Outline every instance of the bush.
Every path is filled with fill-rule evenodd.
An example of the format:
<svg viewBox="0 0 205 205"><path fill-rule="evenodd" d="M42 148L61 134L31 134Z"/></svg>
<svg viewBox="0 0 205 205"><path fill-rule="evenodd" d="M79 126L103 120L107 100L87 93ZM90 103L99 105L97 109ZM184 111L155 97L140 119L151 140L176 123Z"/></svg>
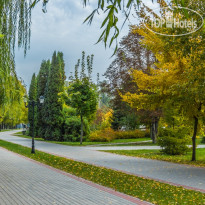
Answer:
<svg viewBox="0 0 205 205"><path fill-rule="evenodd" d="M93 142L109 142L115 139L115 132L110 128L106 128L102 130L97 130L92 132L89 137L89 140Z"/></svg>
<svg viewBox="0 0 205 205"><path fill-rule="evenodd" d="M201 143L204 143L205 145L205 136L203 137L202 138Z"/></svg>
<svg viewBox="0 0 205 205"><path fill-rule="evenodd" d="M144 138L148 136L149 136L149 132L147 131L136 130L130 131L114 131L113 129L109 128L105 128L105 129L93 131L90 135L89 140L95 142L109 142L115 139L131 139Z"/></svg>
<svg viewBox="0 0 205 205"><path fill-rule="evenodd" d="M26 131L25 135L28 136L29 136L29 127Z"/></svg>
<svg viewBox="0 0 205 205"><path fill-rule="evenodd" d="M183 127L181 128L174 129L170 128L161 129L159 133L158 142L158 143L162 148L162 152L163 152L170 155L181 155L186 153L189 149L187 145L188 145L191 139L189 138L187 129Z"/></svg>
<svg viewBox="0 0 205 205"><path fill-rule="evenodd" d="M150 131L149 130L145 130L147 131L143 131L145 132L145 136L143 137L147 138L150 138Z"/></svg>
<svg viewBox="0 0 205 205"><path fill-rule="evenodd" d="M116 131L115 134L115 138L118 139L132 139L139 138L143 138L147 137L148 133L148 131L134 130L130 131Z"/></svg>
<svg viewBox="0 0 205 205"><path fill-rule="evenodd" d="M63 141L69 141L73 142L80 141L81 127L81 122L80 118L76 116L72 116L72 117L66 119L65 121L64 130L65 132L63 137ZM89 131L89 126L88 121L84 119L83 121L84 125L84 136L83 141L85 141L87 136L89 135L90 129Z"/></svg>

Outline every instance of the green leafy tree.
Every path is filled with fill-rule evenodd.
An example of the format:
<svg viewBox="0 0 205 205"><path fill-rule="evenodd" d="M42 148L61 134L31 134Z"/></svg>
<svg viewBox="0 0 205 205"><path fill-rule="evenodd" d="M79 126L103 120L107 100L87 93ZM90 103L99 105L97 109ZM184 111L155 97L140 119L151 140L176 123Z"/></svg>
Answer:
<svg viewBox="0 0 205 205"><path fill-rule="evenodd" d="M64 122L64 126L63 141L70 141L75 142L80 141L81 127L81 120L78 114L77 113L75 108L72 108L72 107L65 104L64 103L63 108ZM84 139L87 138L90 132L90 130L89 123L87 119L85 119L83 120L84 126Z"/></svg>
<svg viewBox="0 0 205 205"><path fill-rule="evenodd" d="M24 47L24 51L25 55L29 46L30 36L31 11L29 9L29 1L15 0L8 1L0 0L0 94L1 92L0 99L0 107L4 107L8 106L7 102L12 100L13 96L15 95L17 91L13 83L18 80L16 76L15 69L15 63L14 58L15 54L14 49L17 41L18 47Z"/></svg>
<svg viewBox="0 0 205 205"><path fill-rule="evenodd" d="M88 22L88 24L91 24L95 15L98 14L99 16L102 11L106 15L101 24L101 29L104 29L103 30L98 40L98 42L104 41L105 47L107 46L107 42L109 41L109 47L110 47L116 39L116 45L114 54L117 50L118 46L117 40L119 36L120 31L119 30L119 20L118 18L120 13L124 15L124 21L121 27L124 26L125 22L128 20L130 15L132 15L134 10L139 9L140 11L140 7L143 1L139 0L106 0L108 1L103 0L99 0L97 6L85 20L84 22ZM181 3L182 6L186 6L185 5L186 0L176 0L172 1L170 0L170 2L174 2L177 4ZM88 4L89 0L84 0L83 3L85 7ZM159 2L161 1L154 0L150 0L150 2Z"/></svg>
<svg viewBox="0 0 205 205"><path fill-rule="evenodd" d="M11 0L7 1L3 0L0 0L0 121L5 121L7 117L13 124L16 118L17 120L18 117L14 117L13 118L14 114L11 116L9 108L15 106L16 108L22 105L22 101L20 92L23 91L24 95L26 90L22 88L23 80L18 79L16 75L15 68L15 49L16 45L20 48L21 46L24 50L24 56L29 48L31 29L31 9L29 9L33 1L25 0ZM19 117L18 121L22 118ZM26 110L23 107L22 110Z"/></svg>
<svg viewBox="0 0 205 205"><path fill-rule="evenodd" d="M83 52L82 55L80 77L78 74L78 69L80 64L80 60L78 60L78 63L75 68L75 78L72 79L69 86L67 91L69 98L69 103L72 107L76 109L77 113L80 117L81 121L81 131L80 144L82 144L83 138L83 119L85 118L89 121L90 121L95 118L94 117L97 109L98 101L98 97L97 88L95 84L91 82L90 78L92 71L93 56L88 56L87 59L87 69L88 73L86 76L85 69L85 52Z"/></svg>

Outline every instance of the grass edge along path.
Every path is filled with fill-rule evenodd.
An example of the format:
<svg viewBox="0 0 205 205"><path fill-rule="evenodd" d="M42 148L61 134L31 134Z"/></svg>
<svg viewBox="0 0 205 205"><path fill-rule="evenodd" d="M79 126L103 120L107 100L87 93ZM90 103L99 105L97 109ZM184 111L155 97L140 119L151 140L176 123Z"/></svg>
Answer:
<svg viewBox="0 0 205 205"><path fill-rule="evenodd" d="M144 138L128 139L124 139L114 140L110 142L98 142L84 141L82 145L80 145L80 142L67 142L53 141L45 140L42 138L35 138L36 141L40 141L57 144L68 146L97 146L101 145L106 146L130 146L134 145L133 146L137 145L142 146L144 145L149 146L156 146L150 141L151 142L142 143L142 141L147 141L150 139L148 138ZM13 136L21 137L23 138L32 139L32 137L25 135L24 135L20 132L16 132L18 133L14 133ZM115 144L117 143L122 143L120 144ZM131 144L128 143L132 142L131 143Z"/></svg>
<svg viewBox="0 0 205 205"><path fill-rule="evenodd" d="M205 148L198 148L197 151L197 161L191 161L191 151L187 153L189 154L183 155L176 155L172 156L170 155L164 154L158 150L135 150L99 150L101 151L119 155L123 155L127 156L143 158L155 160L164 161L174 163L187 165L192 166L205 168L205 157L202 159L205 153Z"/></svg>
<svg viewBox="0 0 205 205"><path fill-rule="evenodd" d="M122 193L141 199L141 200L150 202L154 204L162 205L175 204L187 204L192 205L194 204L201 205L205 204L205 194L200 192L183 188L148 179L143 178L106 168L92 165L53 155L39 151L36 151L36 154L30 154L30 148L25 147L12 143L0 140L0 146L8 150L19 154L37 161L77 176L101 185L115 190Z"/></svg>

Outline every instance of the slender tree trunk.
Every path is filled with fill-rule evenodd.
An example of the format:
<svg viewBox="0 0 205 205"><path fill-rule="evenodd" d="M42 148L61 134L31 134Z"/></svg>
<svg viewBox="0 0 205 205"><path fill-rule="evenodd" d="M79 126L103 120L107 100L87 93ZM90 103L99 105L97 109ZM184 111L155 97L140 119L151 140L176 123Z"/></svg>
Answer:
<svg viewBox="0 0 205 205"><path fill-rule="evenodd" d="M156 142L155 137L155 122L152 122L152 141L155 145Z"/></svg>
<svg viewBox="0 0 205 205"><path fill-rule="evenodd" d="M193 149L192 154L192 161L196 161L196 139L198 124L198 119L195 115L194 120L194 131L192 139L192 145Z"/></svg>
<svg viewBox="0 0 205 205"><path fill-rule="evenodd" d="M83 117L81 113L81 130L80 143L82 146L83 136Z"/></svg>
<svg viewBox="0 0 205 205"><path fill-rule="evenodd" d="M156 118L155 118L152 124L152 130L151 128L152 132L151 130L152 134L152 140L154 144L155 144L157 140L158 130L158 124L159 120Z"/></svg>
<svg viewBox="0 0 205 205"><path fill-rule="evenodd" d="M152 140L152 123L150 123L150 137Z"/></svg>
<svg viewBox="0 0 205 205"><path fill-rule="evenodd" d="M158 132L158 128L159 120L157 119L155 119L155 142L157 140Z"/></svg>

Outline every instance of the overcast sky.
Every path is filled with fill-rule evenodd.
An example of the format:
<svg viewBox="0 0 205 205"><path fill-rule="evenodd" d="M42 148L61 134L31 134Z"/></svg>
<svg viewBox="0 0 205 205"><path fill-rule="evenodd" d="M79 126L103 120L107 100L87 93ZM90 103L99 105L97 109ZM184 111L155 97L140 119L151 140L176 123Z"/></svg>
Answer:
<svg viewBox="0 0 205 205"><path fill-rule="evenodd" d="M94 67L93 76L96 78L97 73L103 74L109 66L113 59L111 58L113 51L112 47L105 50L103 43L95 44L102 31L100 28L100 24L104 16L103 15L97 16L94 20L92 25L83 24L84 19L89 15L95 6L96 0L90 0L90 5L83 9L82 0L50 0L47 6L47 12L45 15L42 11L42 4L40 3L33 9L32 16L32 21L31 48L28 52L26 58L24 58L23 51L22 49L16 51L16 66L17 74L24 79L26 85L30 84L31 77L34 72L37 74L39 70L42 59L51 59L54 50L63 52L66 65L65 69L67 77L71 71L72 72L77 61L81 56L81 52L84 51L89 55L94 54ZM121 31L120 38L129 32L128 22Z"/></svg>

